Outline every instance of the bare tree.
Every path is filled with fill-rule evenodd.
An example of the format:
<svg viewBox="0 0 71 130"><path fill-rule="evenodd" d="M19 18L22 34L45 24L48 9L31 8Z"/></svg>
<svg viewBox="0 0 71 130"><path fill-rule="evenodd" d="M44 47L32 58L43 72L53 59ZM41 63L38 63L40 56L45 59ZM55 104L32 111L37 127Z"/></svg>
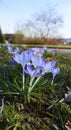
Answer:
<svg viewBox="0 0 71 130"><path fill-rule="evenodd" d="M58 35L57 36L58 32L58 31L62 26L63 21L62 18L57 12L55 7L53 8L51 7L50 9L49 5L46 10L45 8L45 11L40 12L42 13L36 14L29 20L24 21L23 24L18 24L17 26L16 37L16 41L18 40L20 43L19 39L22 39L21 43L23 40L23 34L24 36L24 40L27 40L29 36L30 40L30 41L35 39L36 42L36 38L38 41L39 39L45 43L47 43L47 39L50 40L50 38L59 38L60 34Z"/></svg>
<svg viewBox="0 0 71 130"><path fill-rule="evenodd" d="M35 26L33 26L37 29L36 30L41 34L39 35L47 38L53 36L56 31L60 28L63 22L62 17L57 14L55 10L55 8L50 8L48 7L46 11L44 11L39 14L35 16Z"/></svg>
<svg viewBox="0 0 71 130"><path fill-rule="evenodd" d="M56 14L57 10L56 12L55 8L51 8L47 7L47 10L43 11L40 13L35 15L32 19L27 21L25 25L26 29L27 31L28 29L28 33L32 35L33 33L34 36L38 36L47 38L50 37L55 37L58 30L61 26L63 22L62 18L57 12Z"/></svg>

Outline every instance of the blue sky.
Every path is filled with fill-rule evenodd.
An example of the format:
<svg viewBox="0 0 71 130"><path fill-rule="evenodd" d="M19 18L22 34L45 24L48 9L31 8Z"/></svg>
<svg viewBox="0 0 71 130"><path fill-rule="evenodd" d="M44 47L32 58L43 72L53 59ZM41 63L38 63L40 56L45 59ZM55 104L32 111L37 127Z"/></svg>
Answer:
<svg viewBox="0 0 71 130"><path fill-rule="evenodd" d="M49 6L48 5L52 6L56 6L56 8L58 12L58 14L62 16L63 18L64 23L60 31L62 32L60 32L63 37L71 37L71 0L0 0L0 25L2 29L3 33L13 33L15 32L15 28L17 24L17 23L21 23L20 24L24 22L26 19L30 19L33 15L40 12L44 10L47 10L45 9Z"/></svg>

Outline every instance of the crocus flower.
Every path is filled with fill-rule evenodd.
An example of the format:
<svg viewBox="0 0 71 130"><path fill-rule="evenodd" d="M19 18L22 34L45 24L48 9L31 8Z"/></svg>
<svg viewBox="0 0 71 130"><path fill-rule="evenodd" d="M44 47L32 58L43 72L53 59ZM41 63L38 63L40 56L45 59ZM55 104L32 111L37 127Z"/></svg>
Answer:
<svg viewBox="0 0 71 130"><path fill-rule="evenodd" d="M45 61L44 58L43 58L39 56L40 57L34 56L33 55L31 59L32 63L32 64L35 68L39 66L41 67L45 65Z"/></svg>
<svg viewBox="0 0 71 130"><path fill-rule="evenodd" d="M19 48L17 47L13 50L14 49L10 46L8 46L8 52L14 55L14 54L19 52Z"/></svg>
<svg viewBox="0 0 71 130"><path fill-rule="evenodd" d="M23 90L24 88L24 79L25 81L24 77L25 79L24 73L25 65L30 62L31 57L32 53L28 51L23 51L21 54L17 53L14 55L14 60L18 63L22 65L23 71Z"/></svg>
<svg viewBox="0 0 71 130"><path fill-rule="evenodd" d="M30 85L29 83L30 87L28 89L29 94L33 88L41 77L43 75L41 74L42 68L40 67L38 67L34 69L32 66L33 65L27 65L27 68L23 70L26 72L26 73L30 75L31 79L30 80ZM33 82L36 77L36 79L34 83Z"/></svg>
<svg viewBox="0 0 71 130"><path fill-rule="evenodd" d="M41 56L42 58L44 51L42 48L31 48L30 50L34 52L32 53L36 56Z"/></svg>
<svg viewBox="0 0 71 130"><path fill-rule="evenodd" d="M47 51L51 50L45 46L43 46L42 49L44 52L46 50Z"/></svg>
<svg viewBox="0 0 71 130"><path fill-rule="evenodd" d="M51 84L53 84L54 78L58 73L59 73L60 69L59 67L55 68L55 66L56 62L54 61L50 61L46 62L46 63L44 67L44 69L42 73L43 74L48 73L52 73L53 74L53 78Z"/></svg>
<svg viewBox="0 0 71 130"><path fill-rule="evenodd" d="M54 61L47 61L45 64L45 66L43 66L44 70L43 73L46 73L51 72L51 74L55 66L56 62Z"/></svg>
<svg viewBox="0 0 71 130"><path fill-rule="evenodd" d="M43 69L44 68L39 66L36 68L32 68L34 67L30 64L28 64L26 68L25 70L24 68L25 73L29 74L31 77L32 79L32 77L36 77L43 76L42 73Z"/></svg>
<svg viewBox="0 0 71 130"><path fill-rule="evenodd" d="M31 57L29 53L27 52L29 51L23 51L21 54L17 53L14 55L14 59L17 63L21 64L23 68L24 68L26 64L30 61Z"/></svg>
<svg viewBox="0 0 71 130"><path fill-rule="evenodd" d="M45 50L49 52L56 52L56 50L55 49L51 49L45 46L44 45L42 49L45 51Z"/></svg>
<svg viewBox="0 0 71 130"><path fill-rule="evenodd" d="M10 63L12 65L16 65L16 62L13 60L11 60Z"/></svg>
<svg viewBox="0 0 71 130"><path fill-rule="evenodd" d="M39 67L38 67L35 69L33 69L31 65L27 65L27 69L23 70L32 77L35 77L39 75L36 75L40 72L41 68Z"/></svg>
<svg viewBox="0 0 71 130"><path fill-rule="evenodd" d="M8 52L11 53L13 52L13 50L11 46L8 46Z"/></svg>
<svg viewBox="0 0 71 130"><path fill-rule="evenodd" d="M55 76L60 72L60 68L58 67L56 69L55 67L52 71L53 77L53 80Z"/></svg>
<svg viewBox="0 0 71 130"><path fill-rule="evenodd" d="M17 46L14 51L13 49L13 54L18 53L19 52L19 48Z"/></svg>
<svg viewBox="0 0 71 130"><path fill-rule="evenodd" d="M4 43L3 46L6 47L4 46L10 47L13 45L10 43Z"/></svg>
<svg viewBox="0 0 71 130"><path fill-rule="evenodd" d="M40 80L41 76L45 75L47 73L51 72L53 75L53 80L54 78L59 71L59 68L55 68L55 66L56 62L52 60L53 61L47 61L43 58L40 56L36 56L34 53L34 49L30 49L25 51L23 51L20 55L19 53L15 53L13 56L15 61L19 64L21 64L21 65L23 69L23 91L24 89L24 85L25 77L25 73L29 74L31 78L30 81L30 85L29 83L30 87L28 89L28 93L30 93L35 85L36 85L39 80Z"/></svg>

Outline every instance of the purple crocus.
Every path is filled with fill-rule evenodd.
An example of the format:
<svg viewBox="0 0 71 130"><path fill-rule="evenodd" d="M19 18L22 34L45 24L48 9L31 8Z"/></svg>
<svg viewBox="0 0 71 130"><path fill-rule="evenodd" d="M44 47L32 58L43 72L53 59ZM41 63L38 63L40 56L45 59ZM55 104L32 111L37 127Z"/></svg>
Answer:
<svg viewBox="0 0 71 130"><path fill-rule="evenodd" d="M21 65L23 69L23 89L24 91L24 86L25 76L24 72L25 73L29 74L31 79L30 80L29 88L28 89L28 93L30 93L31 92L33 88L37 83L41 77L42 76L46 74L47 73L51 72L53 75L53 80L56 75L57 74L58 74L60 69L59 68L55 68L56 62L54 61L45 61L45 59L40 56L36 56L34 53L34 49L30 49L25 51L23 51L20 55L19 53L15 53L13 56L15 61L19 64L21 64Z"/></svg>
<svg viewBox="0 0 71 130"><path fill-rule="evenodd" d="M43 46L42 49L44 51L49 51L50 49L45 46Z"/></svg>
<svg viewBox="0 0 71 130"><path fill-rule="evenodd" d="M38 67L34 69L32 65L30 64L28 65L27 66L27 67L24 71L32 77L30 78L35 77L39 77L37 76L41 75L41 70L42 72L43 68L38 66Z"/></svg>
<svg viewBox="0 0 71 130"><path fill-rule="evenodd" d="M38 48L37 47L29 49L32 51L35 56L38 56L42 57L43 56L44 50L42 48Z"/></svg>
<svg viewBox="0 0 71 130"><path fill-rule="evenodd" d="M21 54L17 53L14 55L14 59L17 63L21 64L23 68L24 68L27 63L30 62L31 56L33 55L29 55L31 54L27 51L23 51Z"/></svg>
<svg viewBox="0 0 71 130"><path fill-rule="evenodd" d="M55 67L52 71L53 76L51 84L52 86L55 76L60 72L60 68L58 66L56 69Z"/></svg>
<svg viewBox="0 0 71 130"><path fill-rule="evenodd" d="M8 52L14 55L14 54L19 52L19 48L17 46L14 50L11 46L8 46Z"/></svg>
<svg viewBox="0 0 71 130"><path fill-rule="evenodd" d="M41 67L45 66L45 62L44 58L43 58L39 56L38 57L33 55L31 59L32 63L32 64L35 68L39 66Z"/></svg>
<svg viewBox="0 0 71 130"><path fill-rule="evenodd" d="M10 63L12 65L16 65L16 62L13 60L11 60Z"/></svg>
<svg viewBox="0 0 71 130"><path fill-rule="evenodd" d="M51 49L45 46L43 46L42 50L50 52L54 52L53 53L57 51L55 49Z"/></svg>
<svg viewBox="0 0 71 130"><path fill-rule="evenodd" d="M8 46L8 52L11 53L13 52L13 50L11 46Z"/></svg>
<svg viewBox="0 0 71 130"><path fill-rule="evenodd" d="M2 46L6 47L4 46L10 47L13 45L10 43L4 43L5 44Z"/></svg>
<svg viewBox="0 0 71 130"><path fill-rule="evenodd" d="M13 49L13 54L18 53L19 52L19 48L17 46L14 51Z"/></svg>
<svg viewBox="0 0 71 130"><path fill-rule="evenodd" d="M29 63L32 55L32 53L28 51L24 51L20 54L18 53L14 54L14 60L18 63L22 65L23 70L23 91L24 89L24 83L25 79L24 78L25 78L24 74L24 70L27 63Z"/></svg>
<svg viewBox="0 0 71 130"><path fill-rule="evenodd" d="M43 73L45 73L52 72L55 66L56 62L54 61L47 61L45 64L45 66L43 66L44 69Z"/></svg>
<svg viewBox="0 0 71 130"><path fill-rule="evenodd" d="M56 68L55 66L56 62L54 61L49 61L44 64L46 65L42 67L44 68L42 74L48 73L52 73L53 74L53 78L51 84L53 84L54 77L59 73L60 69L59 67Z"/></svg>
<svg viewBox="0 0 71 130"><path fill-rule="evenodd" d="M55 76L60 72L60 68L58 67L56 69L55 67L52 71L53 77L53 80Z"/></svg>
<svg viewBox="0 0 71 130"><path fill-rule="evenodd" d="M38 66L37 68L34 69L32 65L27 65L27 68L23 70L25 71L25 73L29 74L30 75L31 79L30 79L30 84L29 85L30 87L28 89L29 94L31 92L33 88L39 80L41 78L42 74L41 75L42 67L40 67ZM37 79L34 81L35 78ZM34 83L33 83L34 82Z"/></svg>

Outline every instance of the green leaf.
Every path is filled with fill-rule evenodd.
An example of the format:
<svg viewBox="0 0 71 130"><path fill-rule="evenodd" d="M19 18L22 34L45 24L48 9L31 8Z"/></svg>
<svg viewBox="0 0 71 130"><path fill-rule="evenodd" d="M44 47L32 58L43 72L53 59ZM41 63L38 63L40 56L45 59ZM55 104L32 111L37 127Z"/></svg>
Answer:
<svg viewBox="0 0 71 130"><path fill-rule="evenodd" d="M51 125L57 130L59 130L58 126L56 125L54 121L51 121Z"/></svg>

